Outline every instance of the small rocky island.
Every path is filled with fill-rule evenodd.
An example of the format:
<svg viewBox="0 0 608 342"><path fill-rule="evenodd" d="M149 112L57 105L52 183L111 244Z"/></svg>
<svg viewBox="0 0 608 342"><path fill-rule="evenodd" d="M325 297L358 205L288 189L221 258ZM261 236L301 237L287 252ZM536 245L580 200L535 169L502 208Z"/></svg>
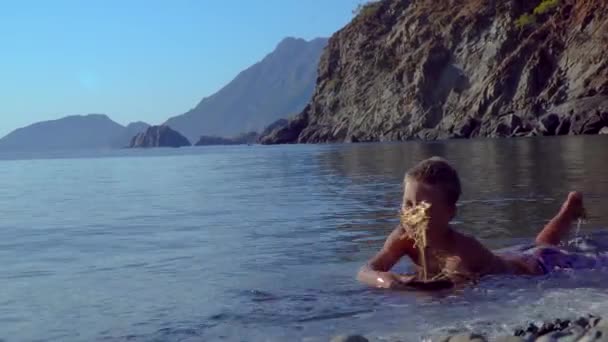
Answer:
<svg viewBox="0 0 608 342"><path fill-rule="evenodd" d="M166 125L162 125L160 126L151 126L144 132L138 134L132 138L129 147L132 148L142 148L165 147L173 147L175 148L187 146L191 146L190 141L180 133L172 129Z"/></svg>

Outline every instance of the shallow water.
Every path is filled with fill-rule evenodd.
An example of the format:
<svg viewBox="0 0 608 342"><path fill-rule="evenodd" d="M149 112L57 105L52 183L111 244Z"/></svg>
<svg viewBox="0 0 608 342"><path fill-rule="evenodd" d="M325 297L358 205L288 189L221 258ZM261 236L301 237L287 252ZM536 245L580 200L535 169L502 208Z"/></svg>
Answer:
<svg viewBox="0 0 608 342"><path fill-rule="evenodd" d="M396 222L403 172L417 161L436 154L448 157L460 169L464 190L456 226L496 249L528 242L559 207L568 191L575 188L585 193L590 222L582 227L583 234L596 234L593 239L608 251L608 237L601 228L608 226L608 136L506 140L480 140L425 143L294 146L261 146L217 147L164 150L83 151L50 155L0 155L0 262L0 338L9 341L124 341L187 341L210 340L246 341L325 340L338 333L363 333L377 340L410 339L468 329L497 334L529 321L587 313L608 314L608 272L601 270L566 272L531 279L498 277L484 280L479 287L443 294L394 293L364 288L353 279L359 266L375 253ZM397 267L408 271L407 261Z"/></svg>

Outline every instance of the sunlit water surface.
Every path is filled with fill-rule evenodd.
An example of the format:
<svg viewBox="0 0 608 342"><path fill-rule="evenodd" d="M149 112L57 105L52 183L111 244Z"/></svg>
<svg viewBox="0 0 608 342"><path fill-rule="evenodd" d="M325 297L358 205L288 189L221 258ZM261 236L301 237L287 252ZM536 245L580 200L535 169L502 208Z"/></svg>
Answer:
<svg viewBox="0 0 608 342"><path fill-rule="evenodd" d="M439 295L389 292L365 288L354 280L358 268L378 250L396 222L405 170L421 159L434 155L446 156L460 169L464 192L455 226L496 249L529 242L556 211L570 189L584 191L590 220L581 233L591 234L598 245L608 245L602 229L608 225L608 136L531 139L454 141L433 143L374 144L308 146L254 146L57 153L53 155L0 154L0 285L0 337L8 341L188 341L211 340L246 341L324 341L338 333L362 333L376 340L412 339L470 329L494 335L527 322L590 313L608 313L608 272L604 270L561 272L545 278L488 278L477 287ZM397 268L406 272L410 265L404 260Z"/></svg>

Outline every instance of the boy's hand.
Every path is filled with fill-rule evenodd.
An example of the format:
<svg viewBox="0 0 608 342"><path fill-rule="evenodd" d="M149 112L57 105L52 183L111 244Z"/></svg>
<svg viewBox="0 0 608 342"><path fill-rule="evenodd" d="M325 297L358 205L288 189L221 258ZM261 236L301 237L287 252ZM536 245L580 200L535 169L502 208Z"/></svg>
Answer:
<svg viewBox="0 0 608 342"><path fill-rule="evenodd" d="M387 279L388 281L388 286L387 288L395 290L404 290L411 289L410 283L415 280L415 276L394 274L391 273L389 278Z"/></svg>
<svg viewBox="0 0 608 342"><path fill-rule="evenodd" d="M417 290L430 291L448 289L453 287L454 283L449 280L441 280L423 281L419 280L413 275L393 275L394 280L390 289L403 290Z"/></svg>
<svg viewBox="0 0 608 342"><path fill-rule="evenodd" d="M375 279L375 286L381 288L396 290L404 290L408 289L408 284L415 276L409 276L399 275L394 273L388 272L379 272L375 274L378 276Z"/></svg>
<svg viewBox="0 0 608 342"><path fill-rule="evenodd" d="M416 277L415 275L401 274L403 275L397 274L396 276L398 280L402 283L407 285L408 284L416 281Z"/></svg>

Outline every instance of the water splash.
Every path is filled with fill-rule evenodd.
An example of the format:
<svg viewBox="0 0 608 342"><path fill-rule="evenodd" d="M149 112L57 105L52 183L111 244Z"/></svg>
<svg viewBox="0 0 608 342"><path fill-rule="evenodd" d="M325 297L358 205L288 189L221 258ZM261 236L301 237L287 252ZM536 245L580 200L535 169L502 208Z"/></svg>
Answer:
<svg viewBox="0 0 608 342"><path fill-rule="evenodd" d="M581 226L584 222L584 220L582 217L578 219L577 224L576 230L575 233L575 239L578 239L580 235L580 232Z"/></svg>

